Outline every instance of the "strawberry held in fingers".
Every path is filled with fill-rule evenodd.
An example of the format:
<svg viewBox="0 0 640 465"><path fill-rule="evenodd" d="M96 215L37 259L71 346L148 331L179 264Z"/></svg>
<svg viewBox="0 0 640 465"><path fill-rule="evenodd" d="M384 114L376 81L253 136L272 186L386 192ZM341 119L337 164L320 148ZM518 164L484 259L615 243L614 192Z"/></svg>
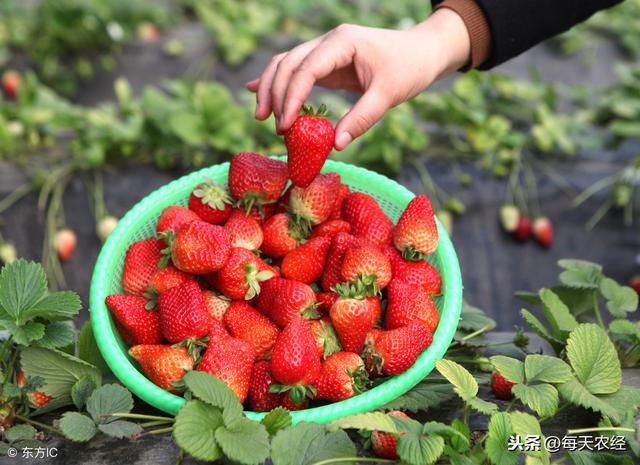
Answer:
<svg viewBox="0 0 640 465"><path fill-rule="evenodd" d="M397 452L397 443L398 435L390 433L386 433L378 431L374 431L371 435L371 445L374 453L379 457L392 460L399 460L399 456ZM388 415L408 419L411 418L402 411L395 410L388 412ZM405 433L398 433L401 435Z"/></svg>
<svg viewBox="0 0 640 465"><path fill-rule="evenodd" d="M283 258L281 269L282 275L286 278L310 284L318 280L321 276L323 272L327 255L331 244L331 239L327 237L322 236L310 239L304 244L290 252Z"/></svg>
<svg viewBox="0 0 640 465"><path fill-rule="evenodd" d="M129 354L136 359L139 364L142 371L153 383L166 390L175 392L175 384L182 379L185 373L193 369L194 364L194 360L185 347L181 346L177 346L152 344L142 344L133 346L129 350Z"/></svg>
<svg viewBox="0 0 640 465"><path fill-rule="evenodd" d="M415 286L421 287L427 292L432 295L439 295L441 291L441 279L438 270L425 260L412 261L404 259L396 249L391 246L387 246L382 251L389 260L391 264L393 280L400 281Z"/></svg>
<svg viewBox="0 0 640 465"><path fill-rule="evenodd" d="M399 328L411 322L417 321L423 323L430 332L434 332L439 322L439 314L431 296L421 287L395 280L392 280L387 289L388 304L385 315L385 326L389 329Z"/></svg>
<svg viewBox="0 0 640 465"><path fill-rule="evenodd" d="M206 181L194 189L190 196L188 201L189 209L196 213L201 220L218 225L225 223L231 214L232 210L232 200L230 195L225 187L212 181Z"/></svg>
<svg viewBox="0 0 640 465"><path fill-rule="evenodd" d="M266 255L273 258L278 258L283 257L288 253L297 248L303 238L303 234L300 226L295 224L285 213L278 213L269 218L262 226L263 234L263 241L261 251Z"/></svg>
<svg viewBox="0 0 640 465"><path fill-rule="evenodd" d="M283 400L283 393L273 393L269 392L270 386L276 383L271 372L270 363L266 361L257 361L253 367L252 371L248 397L249 405L253 411L264 412L268 412L280 406Z"/></svg>
<svg viewBox="0 0 640 465"><path fill-rule="evenodd" d="M149 238L144 240L136 242L130 246L126 254L125 259L122 277L122 287L127 294L138 295L144 295L147 290L152 279L158 271L158 265L163 256L162 251L163 247L162 242L154 238Z"/></svg>
<svg viewBox="0 0 640 465"><path fill-rule="evenodd" d="M376 200L370 195L358 192L355 192L348 195L344 200L342 206L342 219L350 223L352 227L352 233L355 237L366 239L375 245L382 247L391 243L393 231L393 223L384 212Z"/></svg>
<svg viewBox="0 0 640 465"><path fill-rule="evenodd" d="M434 214L431 203L428 197L424 195L420 195L412 199L401 216L393 232L393 241L395 246L403 255L406 259L418 259L435 252L438 244L438 232Z"/></svg>
<svg viewBox="0 0 640 465"><path fill-rule="evenodd" d="M534 220L532 227L533 234L538 243L543 246L547 248L551 246L553 242L554 234L553 226L550 220L546 217L539 217Z"/></svg>
<svg viewBox="0 0 640 465"><path fill-rule="evenodd" d="M77 237L74 231L68 228L64 228L56 232L54 240L54 246L59 259L64 262L70 261L73 255L77 245Z"/></svg>
<svg viewBox="0 0 640 465"><path fill-rule="evenodd" d="M141 344L158 344L162 342L163 337L160 328L159 315L157 311L147 309L148 300L144 297L123 295L110 295L105 300L106 305L117 324L118 329L125 342L130 345Z"/></svg>
<svg viewBox="0 0 640 465"><path fill-rule="evenodd" d="M316 398L326 400L332 402L338 402L352 397L366 390L369 380L363 361L358 354L350 352L336 352L331 355L322 363L321 370L315 385L317 392Z"/></svg>
<svg viewBox="0 0 640 465"><path fill-rule="evenodd" d="M345 252L341 268L341 278L342 282L346 282L359 280L366 286L370 287L371 296L386 287L391 280L392 274L391 264L389 260L380 249L372 245L362 245L348 248Z"/></svg>
<svg viewBox="0 0 640 465"><path fill-rule="evenodd" d="M227 262L223 268L216 272L205 276L205 278L212 286L220 291L227 297L234 300L250 300L260 294L261 290L261 284L279 275L278 271L269 265L249 250L242 248L232 248Z"/></svg>
<svg viewBox="0 0 640 465"><path fill-rule="evenodd" d="M329 219L333 211L339 192L341 184L340 180L340 176L336 173L331 172L317 176L307 187L294 187L291 191L289 203L291 212L296 220L303 221L311 225L318 225Z"/></svg>
<svg viewBox="0 0 640 465"><path fill-rule="evenodd" d="M161 333L170 343L177 343L189 338L201 338L207 335L209 329L211 317L206 306L202 291L197 283L193 280L189 280L180 285L175 287L160 295L157 304L159 313Z"/></svg>
<svg viewBox="0 0 640 465"><path fill-rule="evenodd" d="M176 232L184 225L194 221L201 221L202 219L193 211L185 207L176 205L165 208L159 218L156 230L156 232L159 236L166 231L171 231Z"/></svg>
<svg viewBox="0 0 640 465"><path fill-rule="evenodd" d="M241 247L252 251L259 249L262 244L264 236L262 228L256 219L249 215L243 210L239 209L235 209L224 226L231 236L231 242L233 247Z"/></svg>
<svg viewBox="0 0 640 465"><path fill-rule="evenodd" d="M235 155L230 162L228 181L229 188L234 197L243 205L247 212L255 206L266 204L276 204L288 180L287 166L285 162L273 159L257 153L249 152L242 152Z"/></svg>
<svg viewBox="0 0 640 465"><path fill-rule="evenodd" d="M307 187L318 175L333 147L335 135L333 125L324 117L327 108L322 104L316 112L311 106L304 105L300 114L288 131L285 133L284 140L288 155L288 172L294 186Z"/></svg>
<svg viewBox="0 0 640 465"><path fill-rule="evenodd" d="M293 318L301 316L305 318L317 318L319 315L316 309L316 294L310 286L302 282L276 277L269 280L262 285L262 289L257 299L256 304L257 309L269 318L281 328L286 327Z"/></svg>
<svg viewBox="0 0 640 465"><path fill-rule="evenodd" d="M236 301L231 303L224 316L224 323L229 330L232 336L239 338L248 342L253 346L258 360L264 360L269 358L274 345L280 331L276 325L268 318L244 301Z"/></svg>
<svg viewBox="0 0 640 465"><path fill-rule="evenodd" d="M380 318L381 314L381 303L378 297L372 296L367 298L364 294L364 286L360 283L353 285L345 283L336 286L336 291L340 296L333 305L330 311L331 320L338 334L341 343L345 351L360 353L363 347L367 333L373 328Z"/></svg>
<svg viewBox="0 0 640 465"><path fill-rule="evenodd" d="M498 399L507 400L511 400L513 397L512 388L516 383L511 382L504 378L500 373L496 371L492 376L491 383L491 388L494 394Z"/></svg>

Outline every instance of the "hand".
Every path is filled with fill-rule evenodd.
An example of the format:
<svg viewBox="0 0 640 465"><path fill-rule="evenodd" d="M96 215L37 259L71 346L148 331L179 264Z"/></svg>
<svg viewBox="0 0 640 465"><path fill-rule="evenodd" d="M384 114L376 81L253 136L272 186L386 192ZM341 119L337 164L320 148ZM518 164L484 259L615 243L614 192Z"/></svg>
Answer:
<svg viewBox="0 0 640 465"><path fill-rule="evenodd" d="M317 38L302 44L287 52L274 56L259 78L248 83L246 87L257 95L256 119L264 120L273 112L276 118L276 130L282 134L290 128L315 84L334 89L341 89L362 93L361 97L336 125L335 149L341 150L377 122L387 110L417 95L438 79L459 69L468 62L470 54L470 42L467 30L461 18L453 10L442 8L433 13L428 19L409 30L400 31L351 25L342 25Z"/></svg>

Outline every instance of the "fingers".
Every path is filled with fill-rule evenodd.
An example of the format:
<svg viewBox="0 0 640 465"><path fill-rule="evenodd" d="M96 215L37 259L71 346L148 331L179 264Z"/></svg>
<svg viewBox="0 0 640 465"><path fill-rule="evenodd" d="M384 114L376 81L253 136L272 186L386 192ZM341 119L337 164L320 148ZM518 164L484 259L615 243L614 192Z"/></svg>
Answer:
<svg viewBox="0 0 640 465"><path fill-rule="evenodd" d="M250 81L245 85L245 86L247 90L248 90L255 93L257 91L259 83L259 79L255 79Z"/></svg>
<svg viewBox="0 0 640 465"><path fill-rule="evenodd" d="M375 123L381 119L385 112L389 109L391 105L384 93L379 91L379 89L374 82L369 90L365 92L348 113L340 120L336 126L336 138L334 146L337 151L343 150L353 140L361 135L371 128Z"/></svg>
<svg viewBox="0 0 640 465"><path fill-rule="evenodd" d="M265 120L271 114L271 86L277 67L280 62L287 55L284 53L273 57L258 80L258 83L256 93L256 100L257 104L256 108L255 117L259 120Z"/></svg>

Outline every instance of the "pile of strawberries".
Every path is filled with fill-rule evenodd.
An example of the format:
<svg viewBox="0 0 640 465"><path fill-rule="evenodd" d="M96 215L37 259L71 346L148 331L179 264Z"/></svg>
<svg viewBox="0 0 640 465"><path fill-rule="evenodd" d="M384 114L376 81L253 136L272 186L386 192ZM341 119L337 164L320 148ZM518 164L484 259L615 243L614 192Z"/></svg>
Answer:
<svg viewBox="0 0 640 465"><path fill-rule="evenodd" d="M334 402L347 399L367 389L373 377L402 374L430 344L439 319L432 297L440 293L441 283L438 271L424 259L437 248L438 234L431 204L425 195L414 198L395 226L372 196L350 190L336 173L318 174L332 146L325 144L321 156L312 163L294 163L297 151L289 149L289 164L255 153L237 153L230 163L228 187L206 180L189 195L188 208L177 205L166 208L158 219L157 236L132 244L126 255L122 276L123 295L111 295L105 300L116 326L144 374L159 387L176 393L181 391L181 379L187 370L206 371L222 379L251 410L268 411L281 405L290 410L306 408L310 399ZM309 161L317 155L307 150L315 142L288 137L306 148Z"/></svg>

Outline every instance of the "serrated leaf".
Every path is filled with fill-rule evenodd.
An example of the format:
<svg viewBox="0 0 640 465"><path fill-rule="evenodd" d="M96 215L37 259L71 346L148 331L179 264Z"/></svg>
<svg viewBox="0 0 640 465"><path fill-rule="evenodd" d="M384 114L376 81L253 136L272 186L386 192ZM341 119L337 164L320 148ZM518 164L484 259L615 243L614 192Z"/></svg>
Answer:
<svg viewBox="0 0 640 465"><path fill-rule="evenodd" d="M542 303L544 315L551 325L553 336L563 340L569 332L578 326L578 322L572 314L569 309L559 297L559 296L549 289L541 289L539 293Z"/></svg>
<svg viewBox="0 0 640 465"><path fill-rule="evenodd" d="M204 137L202 121L199 116L191 113L178 113L171 116L169 120L169 124L172 130L182 139L186 142L192 145L198 145L204 143Z"/></svg>
<svg viewBox="0 0 640 465"><path fill-rule="evenodd" d="M540 381L550 383L562 383L570 380L572 376L571 367L559 358L536 354L530 354L525 358L524 367L525 375L528 383L535 381Z"/></svg>
<svg viewBox="0 0 640 465"><path fill-rule="evenodd" d="M47 295L32 306L21 311L20 321L26 321L38 317L48 318L57 317L62 317L68 319L75 317L82 307L79 296L75 292L69 291L61 291Z"/></svg>
<svg viewBox="0 0 640 465"><path fill-rule="evenodd" d="M451 445L456 451L461 452L465 452L469 450L471 432L467 424L461 420L456 418L451 423L451 428L455 429L463 437L455 436L451 436L449 441Z"/></svg>
<svg viewBox="0 0 640 465"><path fill-rule="evenodd" d="M515 435L519 435L524 438L528 435L540 436L541 444L544 444L544 436L542 433L539 421L533 416L523 412L516 412L518 411L509 413L512 429ZM530 455L538 459L544 465L549 465L549 453L543 446L539 451L525 452L528 455Z"/></svg>
<svg viewBox="0 0 640 465"><path fill-rule="evenodd" d="M11 443L22 440L34 439L37 431L33 426L25 424L17 425L10 428L5 431L4 436L5 440Z"/></svg>
<svg viewBox="0 0 640 465"><path fill-rule="evenodd" d="M517 463L519 454L515 451L509 451L507 446L509 438L513 434L509 414L504 412L499 412L491 416L488 428L488 434L485 443L485 450L490 460L493 465L514 465Z"/></svg>
<svg viewBox="0 0 640 465"><path fill-rule="evenodd" d="M35 346L46 348L59 348L67 346L75 342L75 331L68 321L56 321L55 322L51 322L46 325L43 336L32 343Z"/></svg>
<svg viewBox="0 0 640 465"><path fill-rule="evenodd" d="M397 452L403 463L410 465L428 465L436 462L440 457L444 450L444 439L440 436L435 435L431 436L418 435L411 433L406 433L398 438L397 445Z"/></svg>
<svg viewBox="0 0 640 465"><path fill-rule="evenodd" d="M627 312L634 312L638 306L638 294L631 287L619 285L617 282L609 278L603 278L600 284L600 291L607 301L606 307L612 315L619 318L624 318Z"/></svg>
<svg viewBox="0 0 640 465"><path fill-rule="evenodd" d="M609 327L609 331L614 333L619 334L630 336L634 336L640 339L640 325L638 322L634 322L624 319L617 319L610 322Z"/></svg>
<svg viewBox="0 0 640 465"><path fill-rule="evenodd" d="M485 414L490 415L497 411L498 409L497 405L493 403L477 397L468 400L467 403L471 408L481 413Z"/></svg>
<svg viewBox="0 0 640 465"><path fill-rule="evenodd" d="M534 411L541 417L549 417L556 413L559 400L558 391L551 384L542 383L529 385L525 384L517 384L511 388L515 397Z"/></svg>
<svg viewBox="0 0 640 465"><path fill-rule="evenodd" d="M604 400L588 391L586 387L579 382L576 378L572 378L570 381L557 385L557 389L562 397L569 402L575 405L590 409L594 411L599 412L617 422L621 419L618 410Z"/></svg>
<svg viewBox="0 0 640 465"><path fill-rule="evenodd" d="M633 465L633 459L629 456L617 455L601 452L596 453L584 451L569 451L567 454L575 465Z"/></svg>
<svg viewBox="0 0 640 465"><path fill-rule="evenodd" d="M222 415L220 409L205 403L199 400L190 400L180 410L176 416L174 426L173 436L177 445L196 459L213 462L221 458L223 454L215 438L215 433L217 429L223 425Z"/></svg>
<svg viewBox="0 0 640 465"><path fill-rule="evenodd" d="M640 388L622 385L619 390L611 394L600 395L599 398L618 411L620 417L624 417L625 413L631 411L635 412L640 406Z"/></svg>
<svg viewBox="0 0 640 465"><path fill-rule="evenodd" d="M0 270L0 308L5 312L11 316L14 321L20 320L23 311L35 305L45 294L47 285L45 274L41 265L33 262L28 262L22 258L16 261L6 265Z"/></svg>
<svg viewBox="0 0 640 465"><path fill-rule="evenodd" d="M232 427L242 416L242 406L235 395L223 381L216 377L208 373L199 371L188 371L183 378L187 387L196 397L213 406L219 407L222 411L224 422L227 427Z"/></svg>
<svg viewBox="0 0 640 465"><path fill-rule="evenodd" d="M129 413L133 407L133 399L131 393L125 388L117 384L108 384L94 390L88 399L86 405L87 412L92 416L96 423L107 423L113 421L117 418L105 416L114 413Z"/></svg>
<svg viewBox="0 0 640 465"><path fill-rule="evenodd" d="M93 334L90 320L83 324L78 336L78 357L84 361L95 366L101 373L108 373L110 371L99 350Z"/></svg>
<svg viewBox="0 0 640 465"><path fill-rule="evenodd" d="M118 438L128 438L143 432L142 427L136 423L130 421L122 420L118 420L108 423L98 424L98 429L105 434L111 437Z"/></svg>
<svg viewBox="0 0 640 465"><path fill-rule="evenodd" d="M490 357L490 361L494 368L507 380L516 383L524 383L525 371L523 362L514 358L502 356L503 355L498 355Z"/></svg>
<svg viewBox="0 0 640 465"><path fill-rule="evenodd" d="M579 326L570 334L566 345L567 356L580 382L593 394L609 394L617 391L621 383L621 366L615 348L605 331L595 324L587 323Z"/></svg>
<svg viewBox="0 0 640 465"><path fill-rule="evenodd" d="M557 353L563 348L564 344L562 341L553 336L537 317L527 310L523 308L521 312L522 317L527 321L533 332L548 342L549 342L556 352Z"/></svg>
<svg viewBox="0 0 640 465"><path fill-rule="evenodd" d="M465 430L466 435L458 429L440 422L434 421L428 421L422 427L422 435L437 435L449 438L450 439L455 439L463 444L466 449L469 445L469 431ZM467 426L463 423L458 421L458 425L462 424L462 428Z"/></svg>
<svg viewBox="0 0 640 465"><path fill-rule="evenodd" d="M71 393L71 397L74 404L78 410L83 409L88 399L91 395L96 387L92 378L87 375L79 380L72 386Z"/></svg>
<svg viewBox="0 0 640 465"><path fill-rule="evenodd" d="M28 322L24 325L18 326L12 321L2 320L0 324L10 332L13 336L13 340L18 344L25 346L29 346L32 342L42 338L45 332L45 328L44 324L37 322Z"/></svg>
<svg viewBox="0 0 640 465"><path fill-rule="evenodd" d="M267 431L271 436L275 435L278 431L290 427L292 424L292 418L290 412L286 409L281 407L277 407L267 414L261 421L261 422L265 427Z"/></svg>
<svg viewBox="0 0 640 465"><path fill-rule="evenodd" d="M59 422L59 426L65 437L75 442L86 442L92 439L96 433L96 426L93 420L87 416L76 412L65 412Z"/></svg>
<svg viewBox="0 0 640 465"><path fill-rule="evenodd" d="M436 368L440 374L446 378L454 387L454 391L466 402L475 397L478 391L478 384L470 373L462 366L455 362L445 359L441 359L436 362Z"/></svg>
<svg viewBox="0 0 640 465"><path fill-rule="evenodd" d="M496 326L496 322L485 313L485 312L478 308L470 305L465 301L463 301L460 318L458 325L458 328L465 331L470 332L476 331L482 328L492 329Z"/></svg>
<svg viewBox="0 0 640 465"><path fill-rule="evenodd" d="M566 270L559 274L560 281L567 286L572 287L588 289L597 289L602 278L602 266L588 261L571 259L558 260L558 265Z"/></svg>
<svg viewBox="0 0 640 465"><path fill-rule="evenodd" d="M265 461L270 452L269 435L263 424L243 418L235 424L233 428L228 428L224 426L218 428L215 432L215 437L219 446L227 457L233 461L247 465L257 465Z"/></svg>
<svg viewBox="0 0 640 465"><path fill-rule="evenodd" d="M439 382L437 383L427 379L422 381L408 392L383 406L383 410L407 410L413 412L424 411L437 406L449 400L455 395L451 384Z"/></svg>
<svg viewBox="0 0 640 465"><path fill-rule="evenodd" d="M325 460L356 457L356 447L344 430L339 430L329 433L324 426L313 423L302 422L293 427L277 432L272 441L272 459L273 465L310 465ZM352 465L352 460L331 462L337 465Z"/></svg>
<svg viewBox="0 0 640 465"><path fill-rule="evenodd" d="M369 431L378 431L390 433L397 433L398 430L392 418L388 415L382 412L370 412L368 413L356 414L339 419L332 422L328 425L328 430L333 431L340 429L363 429Z"/></svg>

